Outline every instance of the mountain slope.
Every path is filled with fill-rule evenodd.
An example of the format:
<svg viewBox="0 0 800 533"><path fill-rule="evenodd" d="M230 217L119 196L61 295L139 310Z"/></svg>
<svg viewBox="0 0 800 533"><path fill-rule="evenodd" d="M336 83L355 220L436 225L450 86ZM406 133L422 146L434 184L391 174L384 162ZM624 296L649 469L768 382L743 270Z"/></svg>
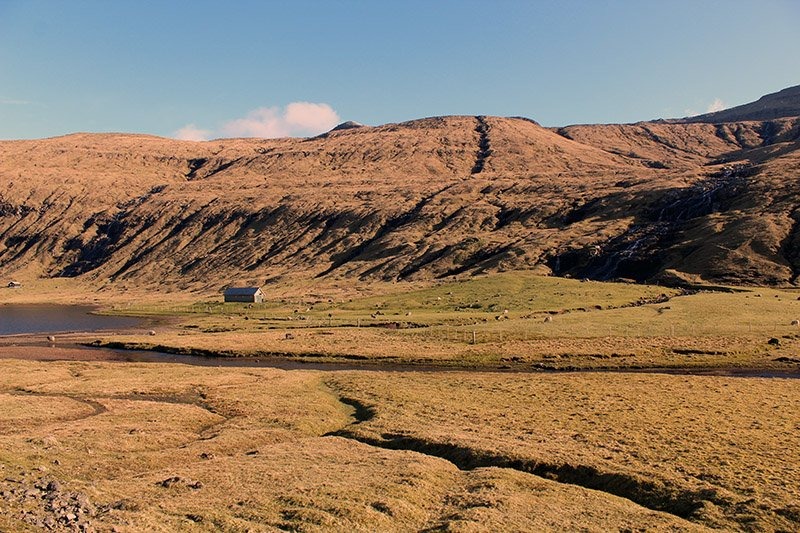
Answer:
<svg viewBox="0 0 800 533"><path fill-rule="evenodd" d="M757 101L716 112L675 120L676 122L691 123L716 123L750 121L765 121L787 117L795 117L800 115L800 84L762 97Z"/></svg>
<svg viewBox="0 0 800 533"><path fill-rule="evenodd" d="M216 289L234 282L262 283L266 280L309 278L415 279L523 268L593 278L674 279L675 275L736 283L793 283L800 268L800 191L796 182L800 167L800 118L718 125L654 123L569 127L551 130L525 119L462 116L432 118L382 126L342 128L313 139L235 139L200 142L177 141L141 135L79 134L45 140L0 142L0 270L10 276L80 276L98 285L109 284L119 288L161 286L184 289Z"/></svg>

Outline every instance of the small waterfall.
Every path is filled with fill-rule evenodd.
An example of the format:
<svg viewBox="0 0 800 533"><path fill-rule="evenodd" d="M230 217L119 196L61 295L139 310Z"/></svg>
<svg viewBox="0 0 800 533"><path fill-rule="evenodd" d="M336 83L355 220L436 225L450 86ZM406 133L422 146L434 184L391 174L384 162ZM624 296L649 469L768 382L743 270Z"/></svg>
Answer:
<svg viewBox="0 0 800 533"><path fill-rule="evenodd" d="M653 275L664 266L658 261L660 253L669 247L674 237L689 221L724 209L726 204L741 193L746 184L751 169L750 165L739 165L727 168L687 188L675 189L664 195L663 199L642 214L639 221L620 236L590 250L572 250L558 255L550 260L551 268L558 274L569 273L581 277L603 280L619 277L629 277L641 281Z"/></svg>

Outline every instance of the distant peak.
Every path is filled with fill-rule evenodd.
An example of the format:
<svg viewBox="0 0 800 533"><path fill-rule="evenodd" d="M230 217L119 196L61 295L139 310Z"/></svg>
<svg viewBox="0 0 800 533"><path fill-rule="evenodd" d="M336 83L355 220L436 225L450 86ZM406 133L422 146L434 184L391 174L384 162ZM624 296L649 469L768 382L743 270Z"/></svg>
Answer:
<svg viewBox="0 0 800 533"><path fill-rule="evenodd" d="M354 121L346 121L336 126L330 130L331 132L352 129L357 128L364 127L364 124Z"/></svg>
<svg viewBox="0 0 800 533"><path fill-rule="evenodd" d="M762 96L756 101L717 111L678 119L667 120L666 122L681 123L715 123L771 120L779 118L800 116L800 86L792 86L777 92Z"/></svg>

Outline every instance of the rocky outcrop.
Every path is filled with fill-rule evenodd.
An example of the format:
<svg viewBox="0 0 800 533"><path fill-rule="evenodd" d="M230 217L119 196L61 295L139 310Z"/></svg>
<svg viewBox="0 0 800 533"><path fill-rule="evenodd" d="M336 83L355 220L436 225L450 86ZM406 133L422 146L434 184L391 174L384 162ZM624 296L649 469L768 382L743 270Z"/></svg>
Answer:
<svg viewBox="0 0 800 533"><path fill-rule="evenodd" d="M51 476L41 475L31 472L21 472L18 476L4 478L0 483L0 502L17 510L9 517L41 530L72 531L96 531L92 523L98 511L86 495L81 492L65 489L61 482Z"/></svg>

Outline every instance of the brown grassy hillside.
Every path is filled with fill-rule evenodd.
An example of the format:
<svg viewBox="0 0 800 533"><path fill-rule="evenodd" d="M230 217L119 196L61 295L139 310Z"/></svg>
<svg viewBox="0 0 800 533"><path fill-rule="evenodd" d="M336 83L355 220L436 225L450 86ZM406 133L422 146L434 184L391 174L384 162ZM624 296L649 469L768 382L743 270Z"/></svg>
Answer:
<svg viewBox="0 0 800 533"><path fill-rule="evenodd" d="M21 278L78 276L97 286L132 287L164 286L211 291L236 281L251 283L299 278L428 279L464 273L525 269L601 279L620 277L655 280L678 276L736 283L794 283L800 261L797 223L800 118L725 124L640 123L632 125L574 126L551 131L527 119L461 116L423 119L401 124L345 129L311 139L179 141L139 135L79 134L44 140L0 142L0 273Z"/></svg>

